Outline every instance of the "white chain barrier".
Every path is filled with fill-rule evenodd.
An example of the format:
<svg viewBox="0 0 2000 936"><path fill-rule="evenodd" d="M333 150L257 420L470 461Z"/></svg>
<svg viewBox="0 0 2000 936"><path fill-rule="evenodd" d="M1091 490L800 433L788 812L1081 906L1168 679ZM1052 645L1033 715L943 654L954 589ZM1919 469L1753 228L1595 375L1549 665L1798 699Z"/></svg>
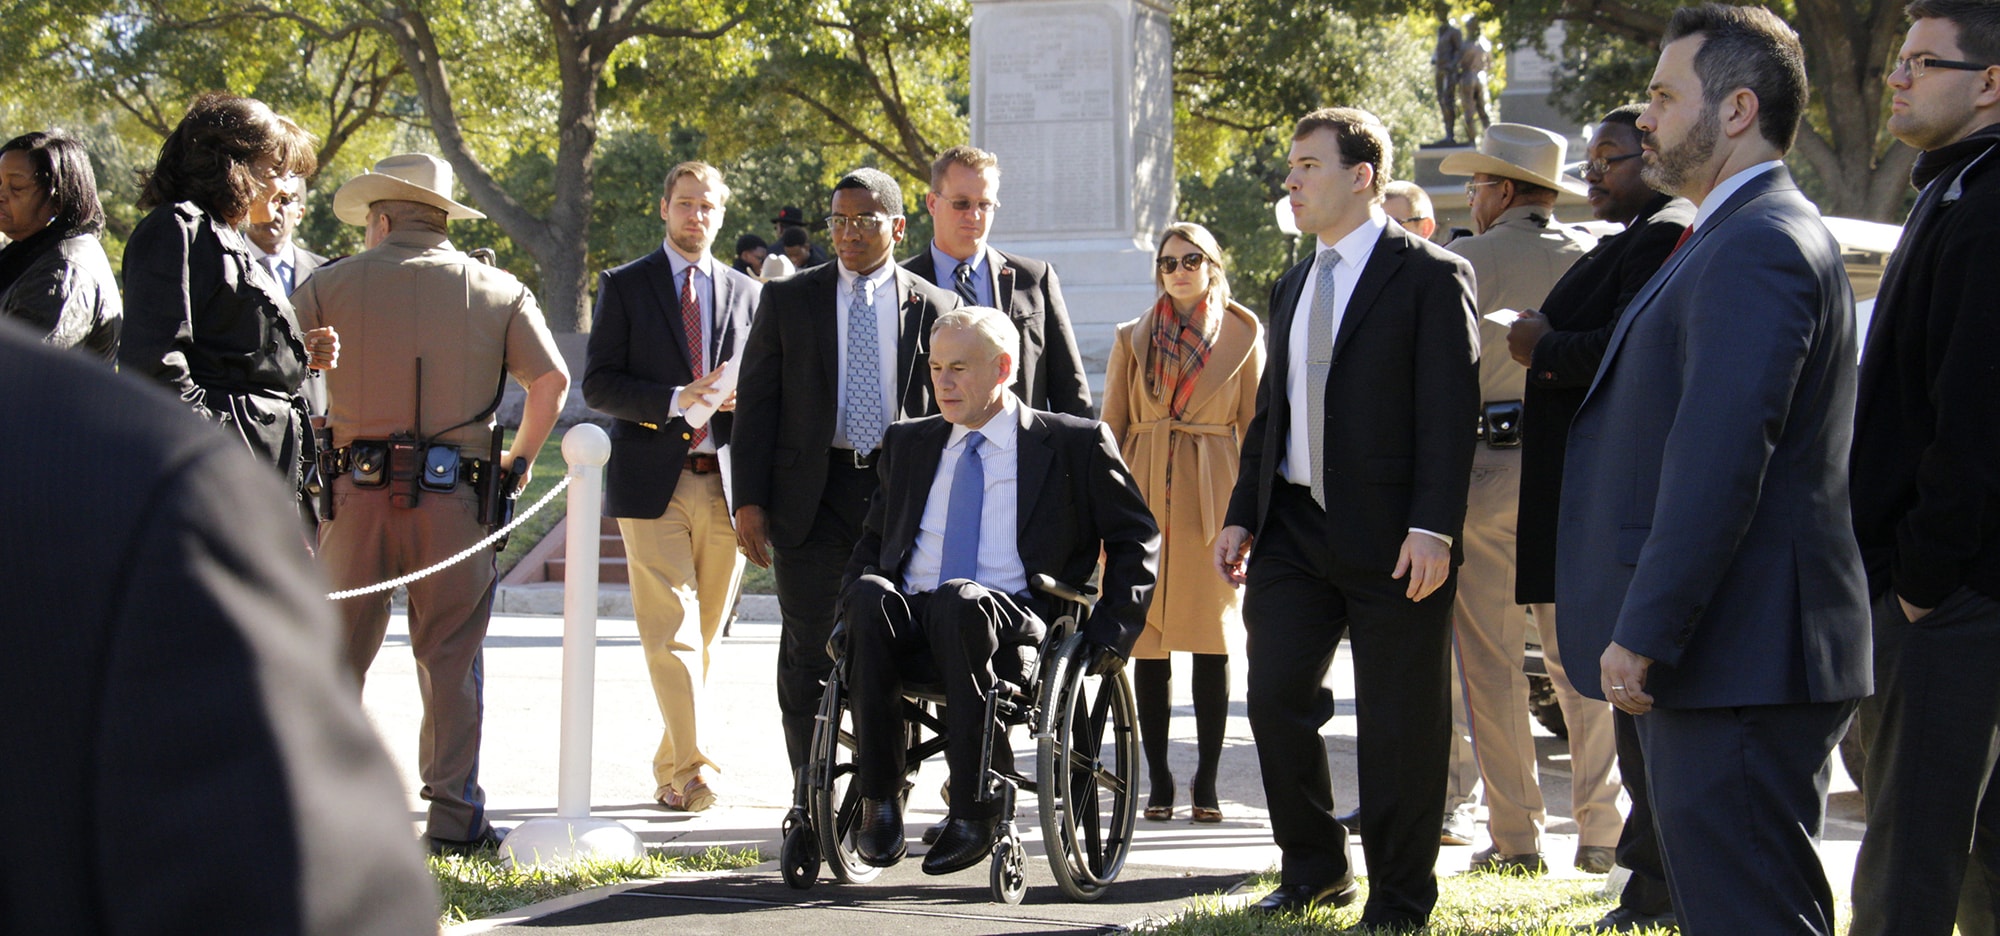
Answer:
<svg viewBox="0 0 2000 936"><path fill-rule="evenodd" d="M390 590L423 578L470 558L507 535L542 509L569 486L573 476L566 474L559 483L531 506L526 512L520 513L509 523L476 543L451 557L424 569L367 587L333 592L327 595L328 600L336 601Z"/></svg>

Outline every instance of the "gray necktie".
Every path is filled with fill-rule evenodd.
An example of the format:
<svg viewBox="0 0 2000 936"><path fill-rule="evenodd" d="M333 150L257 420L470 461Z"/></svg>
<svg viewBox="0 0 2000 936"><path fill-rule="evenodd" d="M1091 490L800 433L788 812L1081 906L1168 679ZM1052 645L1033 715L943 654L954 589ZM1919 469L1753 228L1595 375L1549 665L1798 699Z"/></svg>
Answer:
<svg viewBox="0 0 2000 936"><path fill-rule="evenodd" d="M855 451L863 455L873 452L879 445L886 424L879 378L880 371L878 333L875 310L867 297L864 280L857 275L850 295L849 308L847 387L847 436Z"/></svg>
<svg viewBox="0 0 2000 936"><path fill-rule="evenodd" d="M1326 388L1335 336L1333 324L1337 313L1334 268L1341 258L1333 248L1326 248L1318 253L1315 266L1315 289L1308 322L1307 362L1308 372L1308 417L1311 489L1314 500L1324 509L1327 504L1324 475L1324 428Z"/></svg>
<svg viewBox="0 0 2000 936"><path fill-rule="evenodd" d="M284 275L278 258L273 255L267 255L260 259L262 264L283 293L289 294L291 288Z"/></svg>

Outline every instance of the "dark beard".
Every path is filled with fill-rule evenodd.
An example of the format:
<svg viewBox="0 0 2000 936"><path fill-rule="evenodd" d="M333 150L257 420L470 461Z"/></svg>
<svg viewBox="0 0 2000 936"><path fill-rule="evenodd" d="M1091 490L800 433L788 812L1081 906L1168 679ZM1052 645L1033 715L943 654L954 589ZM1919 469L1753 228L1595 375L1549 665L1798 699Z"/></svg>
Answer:
<svg viewBox="0 0 2000 936"><path fill-rule="evenodd" d="M1641 177L1653 190L1675 194L1681 193L1693 174L1707 164L1713 155L1720 136L1720 119L1710 109L1680 144L1669 149L1659 149L1657 135L1646 133L1645 144L1654 147L1654 158L1645 160Z"/></svg>

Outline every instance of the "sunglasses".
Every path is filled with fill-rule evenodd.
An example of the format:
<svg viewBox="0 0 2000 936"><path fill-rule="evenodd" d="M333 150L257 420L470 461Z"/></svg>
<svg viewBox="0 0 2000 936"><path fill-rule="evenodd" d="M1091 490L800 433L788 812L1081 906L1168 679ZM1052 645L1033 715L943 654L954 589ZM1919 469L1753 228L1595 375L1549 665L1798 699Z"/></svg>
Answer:
<svg viewBox="0 0 2000 936"><path fill-rule="evenodd" d="M1203 254L1197 253L1190 253L1181 257L1163 256L1157 258L1156 263L1161 274L1172 274L1183 267L1192 272L1200 269L1206 260Z"/></svg>

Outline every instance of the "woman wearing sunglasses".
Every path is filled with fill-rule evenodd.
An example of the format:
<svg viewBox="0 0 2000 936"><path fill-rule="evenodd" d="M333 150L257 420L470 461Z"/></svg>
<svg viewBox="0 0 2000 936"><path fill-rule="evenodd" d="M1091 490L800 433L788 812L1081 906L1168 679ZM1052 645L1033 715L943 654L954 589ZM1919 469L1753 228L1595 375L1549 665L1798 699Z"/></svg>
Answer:
<svg viewBox="0 0 2000 936"><path fill-rule="evenodd" d="M1103 413L1156 518L1163 538L1157 585L1145 627L1132 653L1141 738L1152 782L1144 817L1162 821L1172 818L1176 784L1167 757L1171 699L1171 652L1192 653L1198 759L1191 785L1192 817L1196 822L1220 822L1223 817L1215 784L1228 707L1229 681L1225 627L1241 627L1240 592L1214 574L1210 552L1237 475L1240 440L1253 415L1264 358L1261 324L1250 310L1232 301L1216 239L1199 224L1176 222L1163 231L1154 269L1160 295L1149 313L1119 326L1111 351Z"/></svg>

